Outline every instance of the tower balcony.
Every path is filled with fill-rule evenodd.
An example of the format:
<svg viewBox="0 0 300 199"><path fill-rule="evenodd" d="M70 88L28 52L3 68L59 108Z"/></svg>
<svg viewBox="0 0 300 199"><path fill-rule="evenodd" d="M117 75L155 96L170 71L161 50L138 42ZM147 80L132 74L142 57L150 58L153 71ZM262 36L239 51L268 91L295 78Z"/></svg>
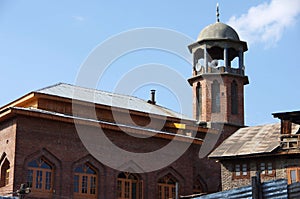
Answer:
<svg viewBox="0 0 300 199"><path fill-rule="evenodd" d="M208 66L206 71L204 67L203 66L201 70L196 71L196 75L209 74L207 73L212 74L224 74L222 73L227 74L225 73L231 74L244 76L245 74L245 69L243 68L234 68L228 67L226 68L225 66L213 67L209 66L209 68Z"/></svg>

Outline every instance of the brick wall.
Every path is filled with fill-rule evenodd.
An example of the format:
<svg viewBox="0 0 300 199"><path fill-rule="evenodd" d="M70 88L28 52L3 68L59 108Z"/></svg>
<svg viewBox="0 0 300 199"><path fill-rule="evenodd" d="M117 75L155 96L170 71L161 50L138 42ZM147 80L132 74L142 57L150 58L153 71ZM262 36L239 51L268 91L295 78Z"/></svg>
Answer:
<svg viewBox="0 0 300 199"><path fill-rule="evenodd" d="M97 169L99 176L98 186L99 192L99 198L116 198L116 181L119 171L106 166L92 157L82 144L76 132L74 125L69 123L32 117L17 116L17 127L10 122L7 126L9 130L1 131L1 135L8 134L13 134L17 131L16 142L16 152L14 155L14 145L6 147L7 154L9 154L16 159L14 166L15 172L12 179L15 191L20 184L26 182L26 168L28 163L34 159L42 156L54 165L55 171L55 180L53 197L62 198L72 198L73 194L73 176L74 165L88 161ZM185 195L193 194L193 184L196 171L204 172L194 168L199 166L196 162L198 155L199 147L193 144L179 159L167 167L150 173L145 173L140 175L144 182L144 197L149 199L156 198L158 193L157 186L157 180L170 172L178 181L180 188L180 194ZM121 148L134 152L148 152L156 150L169 143L169 141L161 138L154 138L144 139L143 142L136 140L138 139L116 131L111 131L107 130L105 132L109 139ZM32 193L26 198L31 198L42 197ZM93 131L95 127L89 126L86 131ZM7 138L0 138L1 142ZM178 148L180 148L180 142L178 142ZM173 154L162 154L168 156ZM1 151L5 150L2 147Z"/></svg>
<svg viewBox="0 0 300 199"><path fill-rule="evenodd" d="M15 135L16 129L16 120L12 120L0 123L0 169L6 158L9 161L10 165L9 183L6 186L0 187L0 195L6 195L11 192L13 191L13 187L15 186L13 178L15 171L15 139L16 133ZM1 176L4 176L6 174L2 173L0 173ZM1 172L1 168L0 171Z"/></svg>

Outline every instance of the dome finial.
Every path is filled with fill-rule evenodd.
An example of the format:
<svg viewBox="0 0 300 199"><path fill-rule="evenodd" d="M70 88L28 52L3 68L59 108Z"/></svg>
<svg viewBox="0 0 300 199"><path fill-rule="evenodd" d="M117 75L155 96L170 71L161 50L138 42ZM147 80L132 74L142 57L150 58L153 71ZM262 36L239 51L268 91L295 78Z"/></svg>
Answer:
<svg viewBox="0 0 300 199"><path fill-rule="evenodd" d="M216 8L216 18L218 23L220 21L219 16L220 15L219 12L219 3L217 3Z"/></svg>

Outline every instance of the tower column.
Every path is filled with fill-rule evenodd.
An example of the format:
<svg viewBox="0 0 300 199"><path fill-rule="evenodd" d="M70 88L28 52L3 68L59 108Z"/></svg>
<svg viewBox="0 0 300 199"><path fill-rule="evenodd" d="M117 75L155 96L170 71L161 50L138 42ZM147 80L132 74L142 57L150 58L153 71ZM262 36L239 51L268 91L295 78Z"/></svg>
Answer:
<svg viewBox="0 0 300 199"><path fill-rule="evenodd" d="M208 64L207 51L207 47L208 46L204 45L204 64L205 72L208 73Z"/></svg>
<svg viewBox="0 0 300 199"><path fill-rule="evenodd" d="M244 56L243 49L240 49L239 52L239 64L240 74L243 75L244 61Z"/></svg>
<svg viewBox="0 0 300 199"><path fill-rule="evenodd" d="M224 48L224 61L226 72L230 72L230 70L228 58L228 48Z"/></svg>

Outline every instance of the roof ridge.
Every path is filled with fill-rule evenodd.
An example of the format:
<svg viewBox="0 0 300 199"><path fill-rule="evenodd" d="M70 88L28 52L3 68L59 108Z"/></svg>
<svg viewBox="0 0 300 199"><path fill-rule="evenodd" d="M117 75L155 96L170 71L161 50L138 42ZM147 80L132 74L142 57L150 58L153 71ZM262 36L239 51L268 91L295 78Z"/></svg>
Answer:
<svg viewBox="0 0 300 199"><path fill-rule="evenodd" d="M39 92L43 90L51 88L62 84L66 84L67 83L59 82L58 83L48 86L38 89L32 92Z"/></svg>

